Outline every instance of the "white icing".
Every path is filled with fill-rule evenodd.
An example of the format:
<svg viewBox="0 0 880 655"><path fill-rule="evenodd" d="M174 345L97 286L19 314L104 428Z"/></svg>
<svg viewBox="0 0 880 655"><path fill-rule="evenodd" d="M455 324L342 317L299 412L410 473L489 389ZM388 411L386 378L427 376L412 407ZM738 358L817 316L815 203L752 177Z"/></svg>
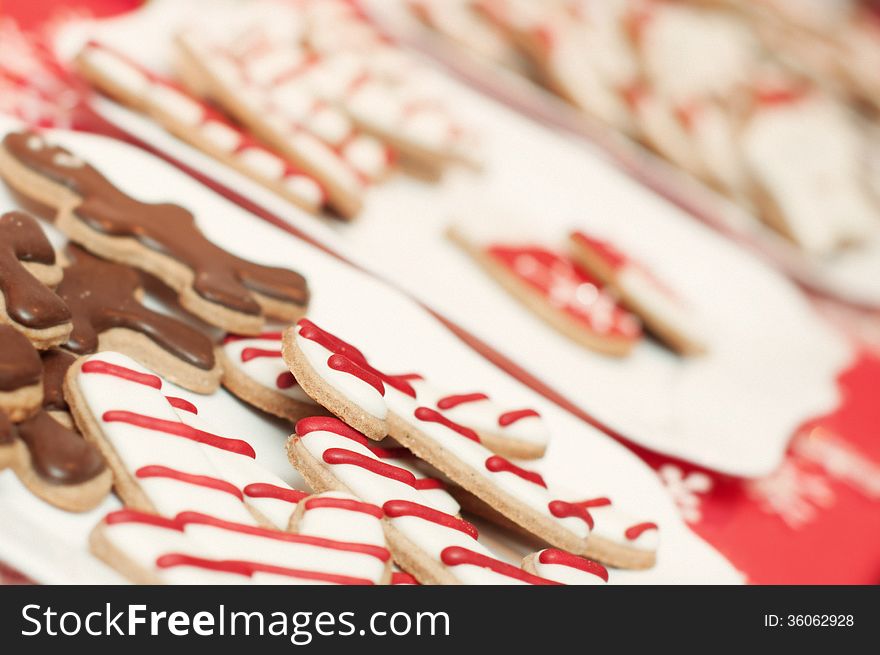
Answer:
<svg viewBox="0 0 880 655"><path fill-rule="evenodd" d="M110 443L125 469L133 474L142 467L153 465L165 466L188 474L217 477L217 470L210 461L201 445L188 439L122 422L106 422L102 418L107 411L121 410L168 421L179 422L178 416L161 392L151 387L110 375L80 372L76 379L89 410L98 423L105 439ZM199 511L235 521L254 523L253 518L239 499L227 492L166 478L137 479L139 485L161 515L173 516L182 511ZM86 361L104 361L145 374L150 373L131 359L118 353L107 352L89 357Z"/></svg>
<svg viewBox="0 0 880 655"><path fill-rule="evenodd" d="M148 101L157 109L170 116L175 120L190 126L198 126L203 120L205 111L202 105L194 99L171 87L161 83L152 85L149 90Z"/></svg>
<svg viewBox="0 0 880 655"><path fill-rule="evenodd" d="M208 120L198 128L204 138L211 142L214 146L226 152L234 152L240 145L242 138L240 133L230 126L215 120Z"/></svg>
<svg viewBox="0 0 880 655"><path fill-rule="evenodd" d="M330 386L373 417L384 420L387 414L387 408L382 395L375 387L353 375L332 369L328 364L328 360L333 353L314 341L301 337L298 330L296 338L296 343L311 366L319 377Z"/></svg>
<svg viewBox="0 0 880 655"><path fill-rule="evenodd" d="M381 507L390 500L404 500L428 506L441 511L455 502L450 496L446 502L436 503L425 493L399 481L379 475L361 467L347 464L328 464L322 460L324 452L332 448L340 448L352 451L375 460L398 465L396 460L380 460L366 447L352 440L329 431L316 430L300 437L300 443L314 458L330 467L333 475L349 490L362 500ZM449 546L462 546L489 556L494 555L465 532L416 517L403 516L387 519L423 552L439 562L441 550ZM454 575L463 582L471 584L497 584L516 581L480 567L463 565L452 568ZM447 495L443 490L434 490Z"/></svg>
<svg viewBox="0 0 880 655"><path fill-rule="evenodd" d="M256 147L248 147L238 152L237 156L241 163L246 167L261 176L273 180L277 180L283 177L286 168L286 164L282 159L262 148Z"/></svg>
<svg viewBox="0 0 880 655"><path fill-rule="evenodd" d="M549 518L580 539L585 539L589 533L589 528L583 520L573 517L557 518L550 511L548 505L554 499L545 488L506 471L493 472L486 468L485 461L494 454L484 446L437 422L419 420L414 415L414 411L420 405L417 401L390 387L386 387L386 400L391 411L409 423L442 448L447 456L451 456L472 470L477 477L509 494L535 512Z"/></svg>
<svg viewBox="0 0 880 655"><path fill-rule="evenodd" d="M304 500L305 508L298 523L297 530L299 534L321 537L343 541L350 541L384 547L385 539L381 519L367 513L339 508L321 507L309 507L308 500ZM324 498L343 499L361 501L350 494L330 491L311 498Z"/></svg>
<svg viewBox="0 0 880 655"><path fill-rule="evenodd" d="M362 184L352 169L331 149L319 140L311 135L304 132L298 132L290 138L292 148L308 161L322 176L332 179L334 185L344 188L348 193L360 194L363 189Z"/></svg>
<svg viewBox="0 0 880 655"><path fill-rule="evenodd" d="M301 198L310 205L315 206L320 206L324 200L324 193L320 185L313 179L304 175L292 174L284 178L283 182L288 191Z"/></svg>
<svg viewBox="0 0 880 655"><path fill-rule="evenodd" d="M540 562L540 555L544 550L537 552L534 562L535 571L538 576L568 585L602 585L606 583L601 577L574 567L558 564L546 564Z"/></svg>
<svg viewBox="0 0 880 655"><path fill-rule="evenodd" d="M615 283L624 299L637 306L640 314L649 314L658 318L661 322L693 343L705 343L706 330L702 326L700 320L688 306L671 295L639 266L629 265L617 272Z"/></svg>
<svg viewBox="0 0 880 655"><path fill-rule="evenodd" d="M148 78L134 66L130 64L111 52L100 48L91 47L86 49L83 53L87 65L93 68L110 81L113 85L138 98L144 97L150 84Z"/></svg>
<svg viewBox="0 0 880 655"><path fill-rule="evenodd" d="M327 143L336 146L342 143L353 130L353 126L344 114L329 106L323 106L309 116L306 123L311 132Z"/></svg>
<svg viewBox="0 0 880 655"><path fill-rule="evenodd" d="M254 382L267 389L305 403L315 403L298 384L285 388L278 387L277 382L279 376L289 372L280 353L281 345L279 339L249 338L236 339L223 344L222 348L228 360L237 368ZM263 350L279 352L277 357L256 357L246 362L242 362L242 351L248 348L255 348Z"/></svg>
<svg viewBox="0 0 880 655"><path fill-rule="evenodd" d="M375 179L381 176L387 169L387 158L384 146L377 140L367 136L361 135L347 141L343 151L343 156L354 168L370 179Z"/></svg>
<svg viewBox="0 0 880 655"><path fill-rule="evenodd" d="M469 401L441 411L442 413L454 422L471 428L479 432L495 434L538 445L546 445L549 440L549 432L540 416L528 416L506 426L499 425L499 418L505 411L489 398L482 400ZM411 380L410 384L415 390L420 404L435 408L439 399L456 394L442 392L424 380Z"/></svg>

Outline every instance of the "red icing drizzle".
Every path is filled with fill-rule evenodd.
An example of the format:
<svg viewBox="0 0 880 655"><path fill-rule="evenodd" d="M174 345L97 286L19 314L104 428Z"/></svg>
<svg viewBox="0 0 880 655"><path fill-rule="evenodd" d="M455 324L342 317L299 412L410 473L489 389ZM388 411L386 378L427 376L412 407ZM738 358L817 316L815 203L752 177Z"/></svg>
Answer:
<svg viewBox="0 0 880 655"><path fill-rule="evenodd" d="M480 439L476 432L470 429L452 421L437 411L426 407L418 407L414 413L415 418L421 421L438 423L475 442L480 443Z"/></svg>
<svg viewBox="0 0 880 655"><path fill-rule="evenodd" d="M457 530L466 534L476 540L479 535L476 527L460 518L424 505L404 500L392 500L385 503L382 508L387 516L393 518L408 516L419 518L445 527Z"/></svg>
<svg viewBox="0 0 880 655"><path fill-rule="evenodd" d="M604 285L570 259L540 246L515 246L491 245L486 248L486 253L534 291L540 294L550 306L576 321L585 328L601 334L629 340L640 338L641 330L638 321L631 313L625 310L606 293L601 290Z"/></svg>
<svg viewBox="0 0 880 655"><path fill-rule="evenodd" d="M434 478L426 477L424 478L417 478L412 486L416 489L419 490L445 489L444 483L440 480Z"/></svg>
<svg viewBox="0 0 880 655"><path fill-rule="evenodd" d="M328 358L327 363L330 368L353 376L365 382L374 388L380 395L385 396L385 389L380 377L374 374L342 354L335 353Z"/></svg>
<svg viewBox="0 0 880 655"><path fill-rule="evenodd" d="M198 413L198 408L192 403L183 398L171 396L165 396L171 406L177 409L197 415Z"/></svg>
<svg viewBox="0 0 880 655"><path fill-rule="evenodd" d="M158 389L162 388L162 380L158 376L139 372L122 366L99 360L91 360L84 363L81 368L82 372L87 374L94 373L115 376L133 382Z"/></svg>
<svg viewBox="0 0 880 655"><path fill-rule="evenodd" d="M138 414L123 410L111 410L104 413L102 420L106 422L122 422L142 428L160 432L184 438L217 448L255 459L256 455L254 449L245 441L223 437L206 432L177 421L161 419Z"/></svg>
<svg viewBox="0 0 880 655"><path fill-rule="evenodd" d="M178 531L182 531L183 527L176 519L171 519L152 514L129 509L122 509L107 514L104 519L104 523L108 525L114 525L128 523L136 523L145 524Z"/></svg>
<svg viewBox="0 0 880 655"><path fill-rule="evenodd" d="M418 581L411 574L400 571L396 571L392 573L391 584L394 585L419 585Z"/></svg>
<svg viewBox="0 0 880 655"><path fill-rule="evenodd" d="M657 524L652 522L644 522L632 526L627 529L624 534L627 539L632 541L635 540L645 532L652 530L658 530Z"/></svg>
<svg viewBox="0 0 880 655"><path fill-rule="evenodd" d="M415 476L408 470L388 464L372 458L349 450L338 448L329 448L323 454L323 460L327 463L333 465L347 464L357 466L376 474L411 486L415 486Z"/></svg>
<svg viewBox="0 0 880 655"><path fill-rule="evenodd" d="M504 458L494 454L485 461L485 465L488 470L494 473L501 472L509 472L527 481L542 487L546 488L547 486L541 475L539 473L521 468Z"/></svg>
<svg viewBox="0 0 880 655"><path fill-rule="evenodd" d="M229 531L288 542L319 547L334 550L359 553L373 557L382 561L388 561L391 557L389 552L386 548L370 544L342 541L320 537L291 533L228 521L196 512L183 512L177 516L177 520L184 526L192 524L209 526Z"/></svg>
<svg viewBox="0 0 880 655"><path fill-rule="evenodd" d="M436 406L442 410L448 410L463 404L486 400L490 399L488 395L480 392L475 393L450 395L442 398L437 401Z"/></svg>
<svg viewBox="0 0 880 655"><path fill-rule="evenodd" d="M538 557L541 564L552 564L565 566L577 569L596 576L607 582L608 580L608 572L606 568L597 562L572 554L562 550L550 548L542 551Z"/></svg>
<svg viewBox="0 0 880 655"><path fill-rule="evenodd" d="M214 477L185 473L168 467L156 465L150 465L139 468L135 473L135 476L140 479L149 478L166 478L175 480L186 483L213 489L230 494L236 497L240 500L243 500L242 492L238 488L226 481Z"/></svg>
<svg viewBox="0 0 880 655"><path fill-rule="evenodd" d="M371 366L362 352L355 347L332 334L320 328L308 319L302 319L298 322L299 336L314 341L335 354L343 355L356 365L379 378L384 383L411 397L416 398L415 391L407 381L407 376L400 376L388 375Z"/></svg>
<svg viewBox="0 0 880 655"><path fill-rule="evenodd" d="M536 417L540 418L540 414L534 409L522 409L506 412L500 415L498 419L498 423L500 427L506 427L525 418L532 417Z"/></svg>
<svg viewBox="0 0 880 655"><path fill-rule="evenodd" d="M328 431L353 441L367 448L377 457L381 459L401 459L413 457L407 449L400 447L387 449L377 446L363 435L338 419L333 417L314 416L302 419L296 423L295 432L300 436L304 436L314 431Z"/></svg>
<svg viewBox="0 0 880 655"><path fill-rule="evenodd" d="M243 348L240 355L241 362L247 362L259 358L280 358L282 355L280 351L251 347Z"/></svg>
<svg viewBox="0 0 880 655"><path fill-rule="evenodd" d="M573 502L573 504L586 508L609 506L613 503L609 498L605 497L597 497L597 498Z"/></svg>
<svg viewBox="0 0 880 655"><path fill-rule="evenodd" d="M575 242L595 252L606 264L615 270L622 268L627 265L628 259L623 253L610 243L606 241L598 239L580 231L576 231L571 234L571 239Z"/></svg>
<svg viewBox="0 0 880 655"><path fill-rule="evenodd" d="M276 387L280 389L287 389L298 385L293 375L288 370L279 374L276 380Z"/></svg>
<svg viewBox="0 0 880 655"><path fill-rule="evenodd" d="M305 509L308 510L327 508L339 509L367 514L379 519L383 518L383 510L376 505L352 499L327 497L310 498L305 504Z"/></svg>
<svg viewBox="0 0 880 655"><path fill-rule="evenodd" d="M572 517L582 519L588 526L592 530L594 526L594 521L587 508L581 505L560 500L553 500L548 504L548 508L551 514L558 518L565 518Z"/></svg>
<svg viewBox="0 0 880 655"><path fill-rule="evenodd" d="M364 578L360 578L338 574L310 571L272 565L256 562L236 560L214 560L176 553L161 555L156 561L156 566L160 568L171 568L179 566L185 566L214 571L236 574L249 577L256 573L265 573L343 585L373 585L372 581Z"/></svg>
<svg viewBox="0 0 880 655"><path fill-rule="evenodd" d="M251 498L271 498L292 503L297 503L310 494L296 489L280 487L269 483L253 483L246 486L243 490L244 495Z"/></svg>
<svg viewBox="0 0 880 655"><path fill-rule="evenodd" d="M542 578L531 574L510 564L468 549L456 546L451 546L444 549L441 553L441 560L446 566L471 565L489 569L496 573L534 585L559 585L560 583Z"/></svg>

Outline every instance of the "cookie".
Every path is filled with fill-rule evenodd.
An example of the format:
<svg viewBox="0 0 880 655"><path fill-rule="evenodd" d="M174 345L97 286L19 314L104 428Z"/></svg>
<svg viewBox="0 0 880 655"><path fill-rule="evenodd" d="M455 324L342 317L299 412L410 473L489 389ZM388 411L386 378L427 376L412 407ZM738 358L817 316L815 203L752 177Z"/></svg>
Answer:
<svg viewBox="0 0 880 655"><path fill-rule="evenodd" d="M42 353L43 403L40 411L16 425L13 431L20 444L20 455L13 467L19 479L32 493L53 505L68 511L80 512L90 510L99 504L110 492L112 476L99 451L74 431L62 393L64 375L75 360L74 356L61 350L53 349Z"/></svg>
<svg viewBox="0 0 880 655"><path fill-rule="evenodd" d="M517 300L564 336L593 351L608 355L622 357L629 354L642 337L641 325L637 318L621 306L599 281L565 255L541 244L499 242L484 233L484 229L459 222L449 229L448 236L487 273Z"/></svg>
<svg viewBox="0 0 880 655"><path fill-rule="evenodd" d="M362 500L383 509L386 538L396 563L423 584L498 584L521 583L541 584L545 581L499 559L477 541L478 533L475 527L456 515L457 506L451 497L428 496L421 490L414 475L409 470L388 462L394 461L362 435L336 418L316 417L298 421L295 433L288 442L288 457L313 489L350 493Z"/></svg>
<svg viewBox="0 0 880 655"><path fill-rule="evenodd" d="M170 133L213 158L235 169L295 205L312 213L319 213L328 201L327 195L321 183L256 141L205 102L192 96L173 82L158 75L104 44L92 41L81 50L74 62L77 69L93 86L132 109L148 115Z"/></svg>
<svg viewBox="0 0 880 655"><path fill-rule="evenodd" d="M284 331L282 342L282 352L285 363L304 392L316 402L344 420L348 424L372 439L379 440L387 436L387 408L384 401L385 388L380 374L368 365L364 356L354 347L320 328L308 319L301 319L297 324Z"/></svg>
<svg viewBox="0 0 880 655"><path fill-rule="evenodd" d="M549 434L538 411L527 407L508 409L499 406L486 392L472 391L461 393L448 393L435 387L418 374L402 376L413 387L420 402L427 406L440 410L454 422L474 430L487 448L500 455L517 459L536 459L544 456L549 440Z"/></svg>
<svg viewBox="0 0 880 655"><path fill-rule="evenodd" d="M270 527L286 523L293 504L299 498L285 483L255 462L256 453L250 444L239 438L217 434L213 428L204 429L191 402L162 394L163 380L121 353L106 352L80 358L68 371L65 381L65 395L77 426L85 438L100 449L113 472L115 490L129 508L172 517L183 511L199 511L226 520Z"/></svg>
<svg viewBox="0 0 880 655"><path fill-rule="evenodd" d="M318 414L323 411L300 387L282 359L281 346L282 332L265 332L257 336L227 335L217 350L217 355L223 369L223 385L232 393L245 402L271 414L294 422L307 416Z"/></svg>
<svg viewBox="0 0 880 655"><path fill-rule="evenodd" d="M523 570L531 574L568 585L600 585L608 581L608 571L600 564L591 560L568 553L558 549L543 549L524 558L522 565Z"/></svg>
<svg viewBox="0 0 880 655"><path fill-rule="evenodd" d="M9 186L39 204L57 209L56 226L73 241L103 258L133 266L157 277L177 292L182 306L208 323L229 331L252 334L260 333L267 317L285 321L298 319L308 303L309 294L304 278L291 270L259 265L236 257L207 240L196 225L194 216L181 206L167 203L152 204L139 201L123 193L91 166L63 148L49 145L41 136L31 132L8 133L0 149L0 172Z"/></svg>
<svg viewBox="0 0 880 655"><path fill-rule="evenodd" d="M380 521L381 509L340 494L321 494L306 497L299 502L292 526L295 532L271 530L233 522L194 512L184 512L171 519L127 509L108 514L94 529L90 538L90 548L93 553L133 582L148 584L335 584L359 585L386 584L391 580L390 554L386 547Z"/></svg>
<svg viewBox="0 0 880 655"><path fill-rule="evenodd" d="M571 504L583 509L589 519L591 531L584 556L616 568L639 570L651 568L656 564L656 555L659 544L659 526L651 521L640 521L628 512L613 504L611 499L605 496L597 496L592 498L569 500ZM458 500L465 511L534 540L534 536L505 517L489 504L456 486L448 486L449 492ZM571 494L558 493L565 498Z"/></svg>
<svg viewBox="0 0 880 655"><path fill-rule="evenodd" d="M5 414L12 422L18 422L37 412L43 401L42 366L39 354L27 338L19 331L7 324L0 324L0 391L0 413Z"/></svg>
<svg viewBox="0 0 880 655"><path fill-rule="evenodd" d="M34 218L22 212L14 211L0 216L0 323L9 324L27 337L37 348L44 349L59 345L67 340L72 328L70 312L64 303L49 287L55 287L60 281L63 273L57 264L54 250Z"/></svg>
<svg viewBox="0 0 880 655"><path fill-rule="evenodd" d="M706 339L699 318L688 304L659 280L646 267L625 254L612 243L592 236L582 231L576 231L569 236L569 244L572 257L577 263L610 288L626 307L637 315L648 330L664 343L682 355L694 355L703 353L707 350Z"/></svg>
<svg viewBox="0 0 880 655"><path fill-rule="evenodd" d="M761 91L740 135L743 157L761 218L772 228L809 253L827 256L841 249L864 241L876 225L878 210L864 181L863 168L864 145L863 138L853 120L838 100L827 98L818 93L780 88L772 91Z"/></svg>
<svg viewBox="0 0 880 655"><path fill-rule="evenodd" d="M69 308L73 319L73 329L64 348L81 355L93 353L99 350L124 353L174 383L198 393L211 393L219 387L221 367L215 356L213 344L204 333L177 319L151 310L141 303L143 293L141 275L135 270L123 265L103 260L74 245L70 245L65 252L68 263L64 270L64 279L55 291Z"/></svg>
<svg viewBox="0 0 880 655"><path fill-rule="evenodd" d="M190 91L217 104L292 165L306 172L319 181L327 194L329 204L340 217L351 219L360 211L367 182L360 171L372 168L377 177L386 171L388 163L387 153L371 139L365 140L362 136L347 143L346 138L352 133L352 127L347 120L340 121L338 110L327 113L312 111L313 101L295 103L291 98L274 98L284 90L259 86L246 79L240 66L232 62L205 37L193 32L185 32L176 39L178 73ZM326 119L325 138L318 137L305 123L306 118L314 126L321 126ZM297 107L305 109L305 116L294 111Z"/></svg>
<svg viewBox="0 0 880 655"><path fill-rule="evenodd" d="M4 412L0 412L0 471L16 465L20 460L23 455L22 451L23 447L17 438L13 424Z"/></svg>

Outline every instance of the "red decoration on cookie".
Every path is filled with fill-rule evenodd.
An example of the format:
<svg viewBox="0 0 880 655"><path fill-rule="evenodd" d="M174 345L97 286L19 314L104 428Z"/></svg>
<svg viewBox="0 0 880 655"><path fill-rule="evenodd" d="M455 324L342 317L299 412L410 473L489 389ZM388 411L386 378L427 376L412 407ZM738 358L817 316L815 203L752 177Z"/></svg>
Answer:
<svg viewBox="0 0 880 655"><path fill-rule="evenodd" d="M542 551L538 557L541 564L553 564L565 566L578 569L596 576L608 582L608 572L606 568L597 562L557 549L549 548Z"/></svg>
<svg viewBox="0 0 880 655"><path fill-rule="evenodd" d="M382 508L386 516L393 518L411 516L435 523L442 526L458 530L470 536L476 540L479 536L476 527L460 518L421 504L405 500L390 500L385 503Z"/></svg>
<svg viewBox="0 0 880 655"><path fill-rule="evenodd" d="M441 561L447 566L470 565L489 569L496 573L530 584L539 585L559 585L560 583L542 578L526 572L519 568L507 563L468 549L456 546L451 546L444 549L441 553Z"/></svg>
<svg viewBox="0 0 880 655"><path fill-rule="evenodd" d="M479 444L481 441L477 433L473 430L452 421L438 411L425 407L418 407L414 412L414 417L421 421L438 423Z"/></svg>
<svg viewBox="0 0 880 655"><path fill-rule="evenodd" d="M488 458L485 463L486 468L493 473L504 472L509 472L527 481L542 487L547 488L546 483L541 475L536 472L524 469L514 464L508 460L498 455L495 455Z"/></svg>

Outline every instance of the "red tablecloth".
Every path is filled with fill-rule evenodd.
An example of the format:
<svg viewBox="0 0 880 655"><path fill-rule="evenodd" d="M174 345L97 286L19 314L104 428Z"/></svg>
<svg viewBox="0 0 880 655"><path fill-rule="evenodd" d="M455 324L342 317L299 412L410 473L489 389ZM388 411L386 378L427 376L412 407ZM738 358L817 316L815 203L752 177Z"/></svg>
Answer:
<svg viewBox="0 0 880 655"><path fill-rule="evenodd" d="M785 461L778 471L765 479L746 481L729 478L628 445L655 470L670 490L690 526L728 558L753 583L880 583L880 404L878 398L880 374L880 315L848 308L826 299L816 299L817 309L859 344L861 354L854 366L839 377L844 402L831 414L811 420L795 433ZM0 112L13 113L36 124L84 127L106 132L107 125L93 116L82 102L82 87L51 59L45 44L59 23L84 15L106 16L131 10L141 4L138 0L83 0L63 3L41 0L18 2L0 0ZM509 372L584 419L591 419L554 392L484 345L475 341L471 344ZM24 578L0 564L0 582L27 582Z"/></svg>

